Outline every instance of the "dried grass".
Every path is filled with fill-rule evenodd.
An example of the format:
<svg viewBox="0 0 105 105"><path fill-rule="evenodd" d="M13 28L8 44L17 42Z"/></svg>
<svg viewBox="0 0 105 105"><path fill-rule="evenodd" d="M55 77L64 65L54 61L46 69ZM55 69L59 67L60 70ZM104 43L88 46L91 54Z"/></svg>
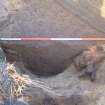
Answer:
<svg viewBox="0 0 105 105"><path fill-rule="evenodd" d="M13 97L18 97L22 95L22 92L25 87L26 83L25 78L24 78L17 73L14 65L12 64L8 64L7 67L9 77L11 81L11 95L15 96Z"/></svg>
<svg viewBox="0 0 105 105"><path fill-rule="evenodd" d="M12 64L7 64L6 70L4 70L4 72L2 74L1 84L0 89L1 87L0 91L1 89L1 95L4 97L11 97L9 96L13 97L17 97L22 96L22 92L25 87L26 83L25 78L24 79L21 75L20 77L20 74L17 73L14 65ZM3 84L2 79L3 81L5 77L8 77L7 80L6 79Z"/></svg>

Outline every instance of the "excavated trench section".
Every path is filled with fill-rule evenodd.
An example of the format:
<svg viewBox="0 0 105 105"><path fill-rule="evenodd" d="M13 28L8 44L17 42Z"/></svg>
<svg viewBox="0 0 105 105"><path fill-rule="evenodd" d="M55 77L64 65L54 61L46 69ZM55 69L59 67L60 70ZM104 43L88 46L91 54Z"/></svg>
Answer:
<svg viewBox="0 0 105 105"><path fill-rule="evenodd" d="M17 61L22 61L25 67L27 68L33 73L40 76L50 76L55 75L62 72L71 64L74 57L89 46L94 45L96 42L89 41L85 42L79 42L79 44L78 45L78 41L65 42L47 41L32 41L30 42L11 42L3 42L1 45L7 57L7 60L12 62Z"/></svg>

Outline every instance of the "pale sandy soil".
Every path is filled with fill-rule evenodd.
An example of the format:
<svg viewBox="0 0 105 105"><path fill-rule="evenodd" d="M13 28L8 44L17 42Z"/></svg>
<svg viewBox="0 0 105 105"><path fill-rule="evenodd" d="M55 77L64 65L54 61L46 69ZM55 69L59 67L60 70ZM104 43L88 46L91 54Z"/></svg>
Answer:
<svg viewBox="0 0 105 105"><path fill-rule="evenodd" d="M73 15L73 14L65 9L58 3L54 0L43 0L45 1L39 0L29 0L31 1L25 0L27 1L21 0L16 0L18 1L12 0L1 0L0 3L1 3L0 8L1 6L0 13L0 17L4 16L3 20L0 18L1 23L0 24L3 26L0 26L0 30L1 36L10 36L13 34L14 34L13 36L21 35L25 35L25 34L29 35L36 34L43 34L43 36L56 37L54 36L62 37L66 37L84 35L94 35L98 34L102 35L103 33L100 32L93 28L87 24L82 20L78 18L78 16ZM9 17L6 15L9 14ZM5 25L6 24L8 25Z"/></svg>

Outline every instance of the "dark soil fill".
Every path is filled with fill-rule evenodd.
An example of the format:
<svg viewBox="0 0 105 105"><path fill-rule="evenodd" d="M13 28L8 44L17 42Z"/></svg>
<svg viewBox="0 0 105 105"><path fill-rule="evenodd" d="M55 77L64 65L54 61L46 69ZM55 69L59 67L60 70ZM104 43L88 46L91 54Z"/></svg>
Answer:
<svg viewBox="0 0 105 105"><path fill-rule="evenodd" d="M71 64L72 60L73 56L74 57L84 49L86 49L89 44L91 45L93 43L81 43L78 45L77 46L77 42L72 42L68 44L64 42L65 43L57 42L49 42L45 41L47 42L35 42L28 45L25 42L24 45L12 44L3 44L2 46L6 55L8 60L13 62L14 61L21 60L24 64L25 67L29 70L36 75L41 76L52 76L58 74L62 72Z"/></svg>

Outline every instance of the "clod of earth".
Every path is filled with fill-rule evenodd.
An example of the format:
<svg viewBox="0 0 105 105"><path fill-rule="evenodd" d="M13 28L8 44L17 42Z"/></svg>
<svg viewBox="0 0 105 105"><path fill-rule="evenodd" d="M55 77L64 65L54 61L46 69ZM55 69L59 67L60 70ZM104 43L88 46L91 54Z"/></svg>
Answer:
<svg viewBox="0 0 105 105"><path fill-rule="evenodd" d="M91 77L90 78L93 82L95 80L96 76L96 71L98 70L100 62L101 64L104 59L105 61L105 45L95 45L97 46L93 46L84 51L80 54L74 59L74 64L77 69L77 70L82 71L80 77L85 76L83 75L87 75Z"/></svg>

